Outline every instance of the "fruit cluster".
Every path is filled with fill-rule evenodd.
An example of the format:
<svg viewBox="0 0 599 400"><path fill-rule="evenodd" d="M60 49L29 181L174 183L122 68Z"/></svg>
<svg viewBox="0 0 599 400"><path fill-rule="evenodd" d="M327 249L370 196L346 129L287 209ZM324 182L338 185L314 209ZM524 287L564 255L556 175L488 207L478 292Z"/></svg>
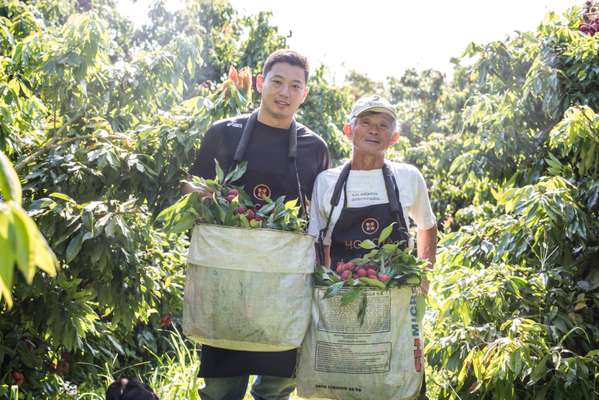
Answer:
<svg viewBox="0 0 599 400"><path fill-rule="evenodd" d="M316 267L314 277L316 286L327 287L324 297L328 298L333 296L343 288L352 288L358 290L366 287L384 289L406 286L418 286L422 283L424 272L428 262L417 258L408 251L404 251L401 242L388 242L395 222L382 230L376 242L369 240L362 241L359 246L369 251L362 256L346 262L338 262L333 269L321 265Z"/></svg>
<svg viewBox="0 0 599 400"><path fill-rule="evenodd" d="M185 232L198 223L214 224L247 228L262 228L298 232L303 232L307 222L299 216L299 208L297 199L286 202L283 195L275 200L268 198L261 199L265 204L256 203L242 188L231 184L244 174L247 166L247 162L242 162L226 176L220 167L216 162L216 179L210 180L194 177L193 182L186 182L194 191L186 195L170 207L162 211L157 217L157 221L163 225L164 230L173 233Z"/></svg>
<svg viewBox="0 0 599 400"><path fill-rule="evenodd" d="M11 373L11 375L14 381L15 385L20 386L22 386L25 382L25 377L23 373L19 371L15 371Z"/></svg>
<svg viewBox="0 0 599 400"><path fill-rule="evenodd" d="M252 75L250 67L243 67L238 71L234 66L230 66L227 78L219 87L218 90L224 92L226 96L234 93L233 88L240 93L247 99L251 98L252 94Z"/></svg>
<svg viewBox="0 0 599 400"><path fill-rule="evenodd" d="M597 6L594 1L588 0L585 4L582 16L583 20L580 26L579 30L583 33L592 36L599 31L599 14Z"/></svg>
<svg viewBox="0 0 599 400"><path fill-rule="evenodd" d="M260 209L262 205L258 203L248 207L240 206L234 209L234 215L244 215L247 219L249 221L255 220L256 222L260 222L264 220L263 216L256 214ZM226 199L229 203L233 203L237 200L240 193L238 189L232 188L226 191L225 195Z"/></svg>
<svg viewBox="0 0 599 400"><path fill-rule="evenodd" d="M346 263L342 262L338 262L336 266L336 272L340 275L341 279L345 280L349 280L351 278L356 279L363 278L367 278L380 281L384 283L389 281L391 278L390 274L380 273L379 274L377 266L373 264L357 265L354 262L350 261Z"/></svg>

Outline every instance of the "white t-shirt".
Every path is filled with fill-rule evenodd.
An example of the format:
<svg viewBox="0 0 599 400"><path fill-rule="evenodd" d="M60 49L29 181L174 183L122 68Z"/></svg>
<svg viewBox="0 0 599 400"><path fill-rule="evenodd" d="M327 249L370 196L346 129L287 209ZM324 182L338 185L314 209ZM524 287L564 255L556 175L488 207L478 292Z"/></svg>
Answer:
<svg viewBox="0 0 599 400"><path fill-rule="evenodd" d="M410 226L408 216L413 220L419 229L430 229L437 223L430 204L427 187L423 177L417 168L409 164L386 161L395 177L403 210L406 226ZM347 208L356 208L379 204L389 203L381 168L375 170L350 170L347 182ZM310 205L310 221L308 233L316 238L321 230L325 227L331 206L330 201L337 181L343 167L341 166L321 172L317 177L315 182ZM344 194L342 190L338 206L334 209L328 231L324 241L324 245L330 245L332 232L336 222L339 218L344 202Z"/></svg>

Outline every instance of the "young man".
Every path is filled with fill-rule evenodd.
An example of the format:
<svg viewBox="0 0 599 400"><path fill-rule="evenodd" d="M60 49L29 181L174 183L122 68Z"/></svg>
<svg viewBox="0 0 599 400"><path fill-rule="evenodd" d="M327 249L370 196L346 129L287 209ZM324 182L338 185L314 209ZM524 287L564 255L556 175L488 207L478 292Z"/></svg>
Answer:
<svg viewBox="0 0 599 400"><path fill-rule="evenodd" d="M329 156L325 142L306 127L294 121L295 113L307 96L308 64L306 58L291 50L279 50L270 55L265 63L263 73L257 77L256 86L262 96L259 109L250 115L244 115L217 122L207 131L190 174L208 178L215 177L215 158L225 172L242 160L247 161L247 171L236 184L242 185L256 203L262 203L265 197L275 199L283 194L287 200L299 198L301 203L310 198L314 181L318 173L328 168ZM296 384L293 376L296 359L296 350L281 352L244 352L223 349L202 345L200 375L204 377L206 385L200 392L202 400L241 400L245 394L249 375L258 375L252 389L252 394L255 400L272 400L287 399ZM186 186L183 191L191 191L192 187Z"/></svg>
<svg viewBox="0 0 599 400"><path fill-rule="evenodd" d="M322 261L326 266L333 267L340 261L347 261L361 256L369 251L359 247L360 242L367 239L375 240L386 226L395 223L389 239L396 242L410 242L408 215L417 224L417 256L428 261L431 269L435 262L436 240L436 221L432 211L425 182L419 171L412 165L385 161L386 150L400 139L396 128L396 115L391 103L378 96L360 98L353 107L349 117L349 123L344 126L344 134L351 140L353 148L351 161L345 165L322 172L315 182L311 203L309 233L322 240L323 248ZM335 191L338 197L337 207L330 204ZM420 289L426 294L428 290L428 282L424 281ZM425 388L423 384L420 398L425 398Z"/></svg>

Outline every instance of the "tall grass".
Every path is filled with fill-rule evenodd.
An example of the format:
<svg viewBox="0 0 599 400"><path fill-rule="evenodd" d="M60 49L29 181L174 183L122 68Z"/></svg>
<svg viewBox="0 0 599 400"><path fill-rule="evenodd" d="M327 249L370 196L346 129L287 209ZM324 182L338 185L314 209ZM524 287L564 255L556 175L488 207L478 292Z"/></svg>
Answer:
<svg viewBox="0 0 599 400"><path fill-rule="evenodd" d="M204 384L204 380L198 377L198 372L200 368L200 360L197 346L184 338L178 330L174 329L171 333L170 342L172 351L161 354L150 353L153 355L155 368L148 374L137 377L142 381L152 387L161 400L200 400L199 390ZM135 376L135 366L131 366L126 369L130 374L123 374L124 370L112 371L107 370L104 374L106 378L106 387L98 388L77 395L76 400L104 400L107 386L116 378L122 375ZM248 390L243 400L254 400ZM251 377L249 387L253 384L254 377ZM300 399L292 394L291 399Z"/></svg>
<svg viewBox="0 0 599 400"><path fill-rule="evenodd" d="M159 354L154 353L147 349L153 357L151 364L155 366L143 375L139 371L148 371L146 362L143 366L137 363L115 371L108 363L103 366L96 366L100 372L96 377L100 378L102 385L90 387L90 383L84 382L78 388L69 382L63 381L57 376L55 377L62 382L55 382L64 389L53 398L44 400L104 400L107 387L117 378L124 376L138 379L152 387L161 400L200 400L199 390L204 384L203 379L198 377L200 362L198 348L195 344L184 338L176 328L170 331L170 351ZM20 393L17 386L0 385L0 399L11 400L33 400L30 395ZM248 390L243 400L254 400ZM253 384L255 378L251 376L248 388ZM290 399L300 399L293 392Z"/></svg>

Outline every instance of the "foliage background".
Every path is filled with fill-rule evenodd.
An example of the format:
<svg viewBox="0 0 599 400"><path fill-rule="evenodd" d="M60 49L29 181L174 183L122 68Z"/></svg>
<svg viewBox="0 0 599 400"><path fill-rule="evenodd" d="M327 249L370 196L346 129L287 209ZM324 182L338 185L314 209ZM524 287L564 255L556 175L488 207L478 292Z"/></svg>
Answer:
<svg viewBox="0 0 599 400"><path fill-rule="evenodd" d="M154 216L179 196L179 180L184 177L206 128L214 120L253 109L259 96L228 77L229 66L249 66L255 74L270 51L286 46L286 38L269 22L269 13L242 17L226 2L190 1L183 10L171 14L157 1L150 12L150 24L137 30L116 12L113 0L39 0L28 2L5 0L0 5L0 149L14 164L23 185L23 205L43 233L60 264L56 278L39 271L28 286L23 274L14 274L12 309L3 301L0 311L0 396L10 398L13 384L25 398L81 398L100 393L113 376L135 373L154 386L165 399L197 398L197 353L179 334L186 236L168 236L153 227ZM328 83L326 66L316 66L310 79L310 95L297 118L324 136L337 163L350 154L340 129L353 99L369 92L385 93L397 107L404 137L389 156L417 165L425 176L442 233L427 326L428 385L431 399L490 399L599 398L599 114L599 37L579 31L585 10L580 6L561 16L549 14L535 32L518 33L503 41L469 45L461 58L455 60L452 80L435 70L408 70L403 76L376 83L354 70L342 87Z"/></svg>

